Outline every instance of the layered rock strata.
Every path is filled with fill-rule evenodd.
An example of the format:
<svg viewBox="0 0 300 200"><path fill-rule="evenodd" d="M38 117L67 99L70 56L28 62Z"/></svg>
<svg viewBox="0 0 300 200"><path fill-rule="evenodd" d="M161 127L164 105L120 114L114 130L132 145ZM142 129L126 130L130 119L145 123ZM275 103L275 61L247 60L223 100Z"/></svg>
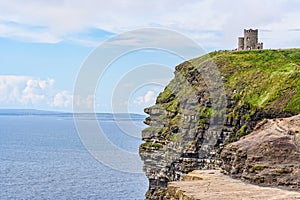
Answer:
<svg viewBox="0 0 300 200"><path fill-rule="evenodd" d="M144 120L149 127L142 131L142 137L144 142L140 147L140 155L144 163L144 170L149 180L149 189L146 195L146 199L164 199L168 182L181 180L185 174L196 169L213 169L221 167L222 163L219 154L226 145L233 142L250 133L260 120L282 117L288 117L300 113L300 50L295 48L290 50L268 50L235 52L225 51L213 52L207 55L182 63L175 68L175 77L158 97L155 105L144 110L150 116ZM227 162L232 162L230 157Z"/></svg>
<svg viewBox="0 0 300 200"><path fill-rule="evenodd" d="M300 190L300 115L289 118L266 120L259 123L255 128L254 132L242 138L238 141L228 145L224 148L221 154L221 158L223 162L223 166L222 167L226 173L235 178L239 178L252 183L271 186L283 186L295 189Z"/></svg>

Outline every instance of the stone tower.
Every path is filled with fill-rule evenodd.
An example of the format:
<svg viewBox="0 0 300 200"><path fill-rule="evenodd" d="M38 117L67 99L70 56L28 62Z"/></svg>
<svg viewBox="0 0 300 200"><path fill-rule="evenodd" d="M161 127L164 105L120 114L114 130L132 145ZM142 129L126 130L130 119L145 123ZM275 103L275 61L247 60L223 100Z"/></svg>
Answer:
<svg viewBox="0 0 300 200"><path fill-rule="evenodd" d="M238 40L238 50L244 50L244 37L239 37Z"/></svg>
<svg viewBox="0 0 300 200"><path fill-rule="evenodd" d="M238 40L238 50L246 50L259 49L263 49L263 43L258 43L258 29L252 30L254 29L250 29L248 30L244 29L244 37L239 37Z"/></svg>

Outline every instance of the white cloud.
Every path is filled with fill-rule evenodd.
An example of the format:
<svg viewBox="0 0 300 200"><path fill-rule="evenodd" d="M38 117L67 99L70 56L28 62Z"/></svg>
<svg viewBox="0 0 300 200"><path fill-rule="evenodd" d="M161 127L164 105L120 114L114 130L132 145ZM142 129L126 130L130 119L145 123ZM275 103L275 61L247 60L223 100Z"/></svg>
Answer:
<svg viewBox="0 0 300 200"><path fill-rule="evenodd" d="M52 105L54 107L63 107L68 108L72 106L73 99L73 95L72 95L67 91L60 91L62 92L58 92L54 97L54 99Z"/></svg>
<svg viewBox="0 0 300 200"><path fill-rule="evenodd" d="M0 76L0 102L7 102L11 103L14 102L20 102L21 90L26 87L26 83L29 78L30 77L22 76Z"/></svg>
<svg viewBox="0 0 300 200"><path fill-rule="evenodd" d="M0 102L2 106L13 106L20 107L18 106L41 107L46 107L50 106L58 108L70 108L72 103L72 95L65 91L60 91L54 88L54 79L50 79L44 80L37 78L26 76L0 76Z"/></svg>
<svg viewBox="0 0 300 200"><path fill-rule="evenodd" d="M138 105L149 104L153 104L155 100L156 95L155 92L150 90L151 91L147 91L147 93L143 96L139 96L135 98L133 102Z"/></svg>
<svg viewBox="0 0 300 200"><path fill-rule="evenodd" d="M13 38L18 38L16 39L32 42L39 42L44 43L42 42L49 43L56 43L60 41L62 39L58 37L60 36L51 33L46 29L42 30L38 30L25 27L20 27L14 24L1 24L1 21L0 24L0 36L4 37Z"/></svg>
<svg viewBox="0 0 300 200"><path fill-rule="evenodd" d="M26 83L26 87L22 90L22 93L19 100L23 105L27 105L29 104L33 105L37 105L41 103L42 102L49 101L48 96L49 95L51 95L52 91L52 87L54 83L54 80L52 79L45 80L35 79L29 78Z"/></svg>
<svg viewBox="0 0 300 200"><path fill-rule="evenodd" d="M154 96L154 92L152 91L148 91L144 97L144 101L145 103L149 103L151 101L155 100Z"/></svg>
<svg viewBox="0 0 300 200"><path fill-rule="evenodd" d="M179 31L207 46L236 46L236 36L242 34L242 29L251 27L262 29L269 29L274 31L267 34L267 37L276 37L278 28L279 27L284 30L300 28L298 20L300 18L299 7L299 1L295 0L268 0L264 1L256 0L230 0L226 1L210 0L193 0L187 1L175 0L153 1L130 0L118 1L114 0L108 1L90 0L86 1L74 0L36 1L32 0L26 1L26 7L21 0L0 1L0 36L5 37L12 37L27 40L41 42L56 42L65 39L90 28L96 28L116 33L143 27L163 27ZM284 46L287 41L295 41L296 34L291 38L287 38L281 37L282 42L277 41L279 46ZM84 38L71 38L71 40L77 41L91 45L94 41L84 41Z"/></svg>

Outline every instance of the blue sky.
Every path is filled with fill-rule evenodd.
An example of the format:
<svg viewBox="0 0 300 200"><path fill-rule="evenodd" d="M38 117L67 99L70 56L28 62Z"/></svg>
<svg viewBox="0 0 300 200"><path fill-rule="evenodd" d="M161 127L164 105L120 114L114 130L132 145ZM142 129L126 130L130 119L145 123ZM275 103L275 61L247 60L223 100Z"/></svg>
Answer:
<svg viewBox="0 0 300 200"><path fill-rule="evenodd" d="M103 1L89 0L85 1L73 0L38 1L30 0L25 2L18 0L0 1L0 108L30 108L52 110L72 111L73 100L75 99L73 92L77 77L83 64L92 52L96 48L108 39L133 30L152 27L171 30L182 34L199 44L207 52L220 49L236 49L237 37L242 35L244 28L260 28L260 40L264 42L265 48L288 48L300 46L300 12L300 2L296 0L267 0L262 2L258 0L248 1L242 0L238 1L196 0L181 1L179 0L147 1L134 0L130 1ZM86 98L81 98L80 103L87 105L93 103L97 112L110 112L116 107L125 108L116 110L142 113L144 107L154 104L157 95L172 77L173 67L183 61L181 57L162 51L141 50L124 56L112 63L99 82L95 93ZM121 81L133 71L148 67L158 74L161 81L153 80L132 89L124 105L114 104L113 95L116 88ZM120 43L128 45L135 41L131 38L123 38ZM175 43L179 49L181 43L177 41ZM164 73L160 73L160 69L165 69ZM139 76L147 76L143 73Z"/></svg>

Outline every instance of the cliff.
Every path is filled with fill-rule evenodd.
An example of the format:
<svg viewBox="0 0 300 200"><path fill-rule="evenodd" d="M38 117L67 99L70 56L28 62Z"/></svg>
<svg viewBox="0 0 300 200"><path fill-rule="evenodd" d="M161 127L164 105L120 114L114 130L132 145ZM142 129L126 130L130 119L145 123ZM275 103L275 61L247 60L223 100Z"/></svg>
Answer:
<svg viewBox="0 0 300 200"><path fill-rule="evenodd" d="M221 158L223 161L222 167L226 173L236 178L242 179L251 183L268 186L282 186L299 190L300 188L300 115L286 118L267 120L260 122L252 133L242 138L238 141L228 145L224 148L221 154Z"/></svg>
<svg viewBox="0 0 300 200"><path fill-rule="evenodd" d="M237 141L242 137L250 133L260 120L292 116L300 113L300 49L295 49L283 50L225 51L213 52L204 56L182 63L175 68L175 77L158 97L154 106L144 109L149 116L144 122L150 126L141 132L144 142L140 147L140 155L144 163L144 170L149 180L149 189L146 195L146 199L164 199L167 182L181 180L184 174L197 169L213 169L223 166L219 154L227 144Z"/></svg>

